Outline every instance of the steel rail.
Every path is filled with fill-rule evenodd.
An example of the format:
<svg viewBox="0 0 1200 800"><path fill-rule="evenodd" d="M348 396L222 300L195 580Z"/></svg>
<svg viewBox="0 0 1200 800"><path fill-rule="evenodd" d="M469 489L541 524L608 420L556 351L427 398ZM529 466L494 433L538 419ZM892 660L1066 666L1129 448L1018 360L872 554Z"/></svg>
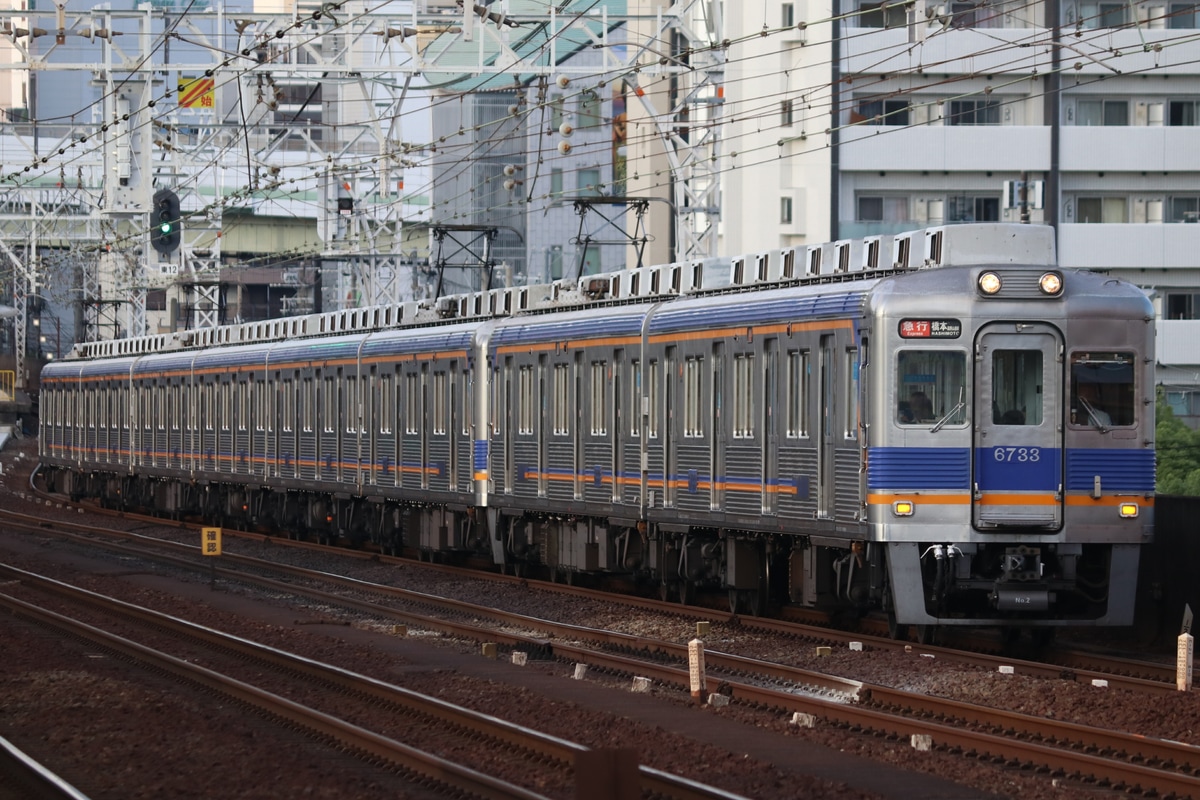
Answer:
<svg viewBox="0 0 1200 800"><path fill-rule="evenodd" d="M218 647L323 681L382 702L423 714L567 766L590 748L578 744L343 669L251 641L7 565L0 564L0 571L25 583L61 596L185 635L211 646ZM746 800L737 795L639 764L643 789L665 797L683 800Z"/></svg>

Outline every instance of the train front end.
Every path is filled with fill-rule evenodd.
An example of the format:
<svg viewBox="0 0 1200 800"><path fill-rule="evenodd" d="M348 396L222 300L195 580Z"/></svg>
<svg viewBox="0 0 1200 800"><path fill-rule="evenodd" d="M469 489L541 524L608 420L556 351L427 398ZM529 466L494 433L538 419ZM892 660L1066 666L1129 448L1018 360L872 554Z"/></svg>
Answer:
<svg viewBox="0 0 1200 800"><path fill-rule="evenodd" d="M1031 627L1126 625L1133 621L1140 548L1152 539L1154 498L1154 315L1147 297L1135 286L1094 273L1057 268L1050 229L1022 234L1039 246L1013 249L1009 240L977 241L972 255L961 252L951 266L922 269L881 282L872 305L878 340L886 341L874 386L867 474L867 514L873 533L886 549L888 584L884 600L895 623L925 625L994 625Z"/></svg>

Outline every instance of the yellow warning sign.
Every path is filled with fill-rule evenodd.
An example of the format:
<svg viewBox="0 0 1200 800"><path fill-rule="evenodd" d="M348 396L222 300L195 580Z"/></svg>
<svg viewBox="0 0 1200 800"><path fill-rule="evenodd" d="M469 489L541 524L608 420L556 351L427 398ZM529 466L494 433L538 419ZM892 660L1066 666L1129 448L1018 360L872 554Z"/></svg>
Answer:
<svg viewBox="0 0 1200 800"><path fill-rule="evenodd" d="M202 551L205 556L219 556L221 553L221 537L222 529L215 527L207 527L201 529L202 537Z"/></svg>
<svg viewBox="0 0 1200 800"><path fill-rule="evenodd" d="M178 99L177 104L179 108L213 108L215 104L214 93L215 80L211 77L187 78L180 76L178 83Z"/></svg>

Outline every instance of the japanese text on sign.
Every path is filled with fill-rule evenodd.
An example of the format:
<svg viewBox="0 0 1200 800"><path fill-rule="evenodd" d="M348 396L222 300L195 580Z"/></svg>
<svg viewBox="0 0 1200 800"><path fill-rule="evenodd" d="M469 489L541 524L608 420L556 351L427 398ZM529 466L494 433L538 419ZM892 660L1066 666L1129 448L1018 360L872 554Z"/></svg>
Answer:
<svg viewBox="0 0 1200 800"><path fill-rule="evenodd" d="M961 336L962 330L962 322L955 319L902 319L899 325L899 333L902 338L957 338Z"/></svg>
<svg viewBox="0 0 1200 800"><path fill-rule="evenodd" d="M206 527L201 529L202 539L202 551L205 556L217 556L221 554L221 528L210 528Z"/></svg>

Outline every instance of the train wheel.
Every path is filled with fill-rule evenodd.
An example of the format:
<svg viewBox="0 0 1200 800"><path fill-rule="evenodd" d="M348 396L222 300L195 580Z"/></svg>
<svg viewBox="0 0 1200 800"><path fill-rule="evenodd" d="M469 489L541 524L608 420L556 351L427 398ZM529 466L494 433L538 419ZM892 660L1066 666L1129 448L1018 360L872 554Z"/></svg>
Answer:
<svg viewBox="0 0 1200 800"><path fill-rule="evenodd" d="M889 607L887 611L889 637L894 640L907 640L909 635L909 626L905 624L901 624L897 621L894 609Z"/></svg>
<svg viewBox="0 0 1200 800"><path fill-rule="evenodd" d="M741 590L730 588L729 593L729 606L731 614L743 614L760 617L765 615L765 593L762 589Z"/></svg>
<svg viewBox="0 0 1200 800"><path fill-rule="evenodd" d="M671 599L672 589L670 584L664 580L659 583L658 592L661 601L667 602Z"/></svg>
<svg viewBox="0 0 1200 800"><path fill-rule="evenodd" d="M916 630L917 642L923 645L930 645L934 644L936 637L937 626L933 625L917 625Z"/></svg>
<svg viewBox="0 0 1200 800"><path fill-rule="evenodd" d="M693 584L687 580L683 580L678 583L678 594L680 605L693 605L695 592Z"/></svg>

